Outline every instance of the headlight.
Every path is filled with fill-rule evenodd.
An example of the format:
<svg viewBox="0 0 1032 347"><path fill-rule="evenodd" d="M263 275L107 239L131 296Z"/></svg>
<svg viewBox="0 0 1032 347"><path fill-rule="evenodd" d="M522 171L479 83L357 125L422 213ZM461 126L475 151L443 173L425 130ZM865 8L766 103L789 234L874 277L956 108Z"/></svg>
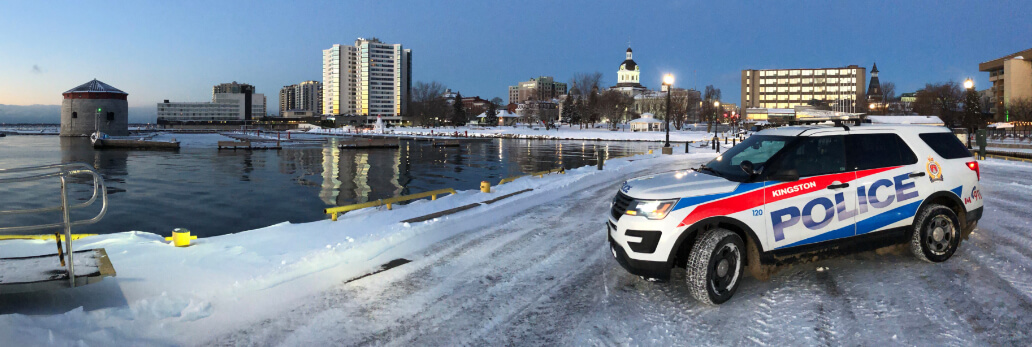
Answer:
<svg viewBox="0 0 1032 347"><path fill-rule="evenodd" d="M657 220L665 218L667 214L671 210L678 200L676 199L669 200L636 200L629 205L626 214L629 215L636 215L648 217L648 219Z"/></svg>

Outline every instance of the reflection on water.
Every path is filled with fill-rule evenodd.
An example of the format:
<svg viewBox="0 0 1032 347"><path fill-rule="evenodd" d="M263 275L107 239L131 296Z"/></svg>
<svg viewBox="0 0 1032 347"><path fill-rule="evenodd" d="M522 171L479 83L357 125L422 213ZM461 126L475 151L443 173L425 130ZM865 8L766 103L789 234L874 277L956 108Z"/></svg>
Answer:
<svg viewBox="0 0 1032 347"><path fill-rule="evenodd" d="M167 234L175 227L185 227L202 236L223 234L258 228L285 221L306 222L325 218L322 208L356 203L442 188L477 189L481 181L497 182L501 178L564 166L571 168L594 164L597 150L609 157L648 150L649 144L606 142L518 140L500 139L471 142L459 147L435 147L426 142L403 141L400 149L339 149L333 144L273 151L222 150L214 148L187 147L177 151L93 150L85 138L61 138L54 136L10 136L0 139L0 167L17 167L60 162L84 162L96 167L105 180L110 202L108 214L100 223L72 230L78 233L104 233L138 230ZM59 182L37 182L0 186L0 206L37 207L59 203ZM0 226L55 222L59 215L5 216L0 219ZM92 187L89 181L79 180L70 189L72 199L87 200ZM91 211L76 211L76 217L89 218Z"/></svg>

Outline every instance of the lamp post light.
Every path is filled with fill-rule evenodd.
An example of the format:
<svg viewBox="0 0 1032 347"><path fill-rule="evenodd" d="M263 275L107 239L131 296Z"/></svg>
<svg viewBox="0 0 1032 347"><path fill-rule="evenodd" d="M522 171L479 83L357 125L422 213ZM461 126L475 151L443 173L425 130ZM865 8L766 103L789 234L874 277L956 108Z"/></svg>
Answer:
<svg viewBox="0 0 1032 347"><path fill-rule="evenodd" d="M670 146L669 136L671 105L672 86L674 82L674 76L671 74L666 74L663 78L663 86L666 90L666 101L665 124L665 141L664 148L669 148Z"/></svg>
<svg viewBox="0 0 1032 347"><path fill-rule="evenodd" d="M969 90L974 88L974 83L972 79L969 78L965 80L963 84L965 89Z"/></svg>
<svg viewBox="0 0 1032 347"><path fill-rule="evenodd" d="M718 141L717 140L718 135L717 128L719 124L717 121L717 118L720 113L719 114L720 102L718 101L714 101L714 113L712 121L713 125L714 135L714 141Z"/></svg>

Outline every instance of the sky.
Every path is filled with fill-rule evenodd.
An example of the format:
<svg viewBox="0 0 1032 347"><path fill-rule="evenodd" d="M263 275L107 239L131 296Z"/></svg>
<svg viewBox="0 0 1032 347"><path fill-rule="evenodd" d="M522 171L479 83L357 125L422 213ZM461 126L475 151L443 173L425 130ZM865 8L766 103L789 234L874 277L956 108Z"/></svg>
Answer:
<svg viewBox="0 0 1032 347"><path fill-rule="evenodd" d="M65 2L0 0L0 105L60 104L62 92L95 78L128 92L130 107L152 106L165 99L176 101L210 101L212 85L235 81L252 84L267 97L270 112L278 111L278 90L283 86L321 78L322 51L334 44L353 44L356 38L376 37L387 43L400 43L413 51L413 81L437 81L465 96L507 97L507 87L536 76L551 76L566 82L577 72L602 72L605 85L614 85L628 43L633 49L644 86L658 89L663 73L675 74L676 86L701 89L710 84L722 90L724 102L739 103L741 69L841 67L854 64L869 68L877 61L881 82L894 82L897 94L914 91L929 83L974 79L979 90L989 87L988 73L979 72L977 64L1032 47L1032 1L648 1L290 1L113 1Z"/></svg>

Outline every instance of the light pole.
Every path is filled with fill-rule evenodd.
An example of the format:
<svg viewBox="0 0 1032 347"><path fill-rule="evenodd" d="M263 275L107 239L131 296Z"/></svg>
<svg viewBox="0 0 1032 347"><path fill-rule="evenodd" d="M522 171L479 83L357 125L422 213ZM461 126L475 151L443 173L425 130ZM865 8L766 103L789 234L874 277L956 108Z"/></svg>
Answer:
<svg viewBox="0 0 1032 347"><path fill-rule="evenodd" d="M671 74L666 74L663 78L663 86L666 90L666 101L665 124L665 141L664 148L670 148L669 135L671 106L672 85L674 82L674 76Z"/></svg>
<svg viewBox="0 0 1032 347"><path fill-rule="evenodd" d="M717 128L719 124L717 121L717 118L719 114L720 102L718 101L714 101L714 114L712 119L711 122L713 124L714 136L714 141L718 141L717 140L718 135Z"/></svg>

